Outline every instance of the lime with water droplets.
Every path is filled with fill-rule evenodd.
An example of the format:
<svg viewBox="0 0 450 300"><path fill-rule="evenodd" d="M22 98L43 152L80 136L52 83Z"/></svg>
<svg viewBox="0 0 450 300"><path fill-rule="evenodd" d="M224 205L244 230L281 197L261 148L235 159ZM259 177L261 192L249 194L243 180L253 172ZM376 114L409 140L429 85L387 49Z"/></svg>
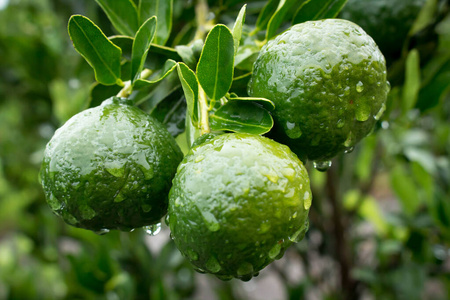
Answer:
<svg viewBox="0 0 450 300"><path fill-rule="evenodd" d="M389 85L386 79L386 70L385 59L372 38L357 25L349 21L336 19L328 19L317 21L311 21L295 25L269 42L262 48L254 65L252 77L247 90L251 96L268 98L274 102L276 107L273 112L275 127L269 136L289 146L302 159L308 159L320 162L316 165L326 165L336 154L352 147L370 132L383 111L389 89Z"/></svg>
<svg viewBox="0 0 450 300"><path fill-rule="evenodd" d="M288 246L302 239L307 229L307 217L311 202L311 194L308 175L302 163L289 148L270 139L255 135L234 133L219 135L192 148L178 168L169 197L169 210L171 234L177 247L199 272L211 273L224 280L235 278L248 280L275 259L281 257Z"/></svg>
<svg viewBox="0 0 450 300"><path fill-rule="evenodd" d="M182 160L182 154L175 141L163 125L136 107L128 105L121 98L111 98L100 106L86 110L74 116L58 129L46 147L40 174L40 179L49 205L53 211L71 225L92 230L99 233L105 233L112 229L128 231L134 228L158 223L167 211L168 193L179 162Z"/></svg>

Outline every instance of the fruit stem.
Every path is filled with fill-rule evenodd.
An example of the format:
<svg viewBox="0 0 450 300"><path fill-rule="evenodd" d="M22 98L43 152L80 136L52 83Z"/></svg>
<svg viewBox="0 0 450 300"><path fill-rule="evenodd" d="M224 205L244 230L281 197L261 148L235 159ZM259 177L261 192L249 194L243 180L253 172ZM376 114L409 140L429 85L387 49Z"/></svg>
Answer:
<svg viewBox="0 0 450 300"><path fill-rule="evenodd" d="M127 98L131 95L133 88L133 82L130 80L129 80L124 83L124 87L122 89L117 95L117 97ZM148 77L152 74L152 71L149 69L144 69L140 74L140 79L144 79Z"/></svg>
<svg viewBox="0 0 450 300"><path fill-rule="evenodd" d="M206 94L200 84L199 85L199 94L198 98L200 111L200 134L202 135L210 132L209 119L209 107L207 101Z"/></svg>

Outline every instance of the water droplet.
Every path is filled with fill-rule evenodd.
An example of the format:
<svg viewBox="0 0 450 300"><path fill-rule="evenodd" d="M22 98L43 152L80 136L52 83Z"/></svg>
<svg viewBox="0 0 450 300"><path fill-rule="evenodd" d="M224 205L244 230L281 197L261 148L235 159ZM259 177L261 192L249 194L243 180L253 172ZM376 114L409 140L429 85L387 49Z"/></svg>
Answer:
<svg viewBox="0 0 450 300"><path fill-rule="evenodd" d="M360 80L356 85L356 90L359 94L360 93L364 90L364 85Z"/></svg>
<svg viewBox="0 0 450 300"><path fill-rule="evenodd" d="M48 198L47 197L47 202L51 209L54 211L60 210L62 206L62 204L56 197L52 192Z"/></svg>
<svg viewBox="0 0 450 300"><path fill-rule="evenodd" d="M152 207L151 205L147 204L143 204L141 207L144 212L147 213L151 211Z"/></svg>
<svg viewBox="0 0 450 300"><path fill-rule="evenodd" d="M96 212L89 206L87 205L83 205L79 207L81 208L80 209L81 217L86 220L90 220L94 218L96 216Z"/></svg>
<svg viewBox="0 0 450 300"><path fill-rule="evenodd" d="M270 224L264 222L264 223L261 224L258 231L259 234L263 234L269 231L270 227L271 227Z"/></svg>
<svg viewBox="0 0 450 300"><path fill-rule="evenodd" d="M228 281L234 278L232 277L234 276L228 275L216 275L220 280L224 281Z"/></svg>
<svg viewBox="0 0 450 300"><path fill-rule="evenodd" d="M337 123L337 128L342 128L345 124L345 123L344 119L339 119Z"/></svg>
<svg viewBox="0 0 450 300"><path fill-rule="evenodd" d="M295 178L295 170L292 168L283 168L281 171L282 175L288 179L289 181L293 181Z"/></svg>
<svg viewBox="0 0 450 300"><path fill-rule="evenodd" d="M187 254L190 260L194 261L198 260L198 253L191 249L188 249L187 252Z"/></svg>
<svg viewBox="0 0 450 300"><path fill-rule="evenodd" d="M169 214L167 214L164 220L166 225L169 226L170 224L170 218Z"/></svg>
<svg viewBox="0 0 450 300"><path fill-rule="evenodd" d="M105 228L103 229L101 229L97 231L94 231L94 233L96 233L98 235L104 235L110 232L110 230Z"/></svg>
<svg viewBox="0 0 450 300"><path fill-rule="evenodd" d="M371 112L370 107L362 103L360 103L357 107L355 114L356 121L357 120L363 122L369 119Z"/></svg>
<svg viewBox="0 0 450 300"><path fill-rule="evenodd" d="M374 117L374 119L378 121L381 117L386 109L386 105L383 103L380 109Z"/></svg>
<svg viewBox="0 0 450 300"><path fill-rule="evenodd" d="M277 183L279 178L277 174L273 169L268 169L270 170L265 170L262 172L261 173L272 182L275 183Z"/></svg>
<svg viewBox="0 0 450 300"><path fill-rule="evenodd" d="M110 167L112 168L106 168L106 171L112 175L116 177L120 178L124 177L125 171L125 167L123 166L116 168Z"/></svg>
<svg viewBox="0 0 450 300"><path fill-rule="evenodd" d="M204 221L209 231L215 232L219 230L220 228L220 224L212 213L208 211L201 211L201 214Z"/></svg>
<svg viewBox="0 0 450 300"><path fill-rule="evenodd" d="M307 210L310 208L312 203L312 199L311 195L309 191L306 191L304 194L303 199L304 209ZM330 164L331 166L331 162L330 160ZM329 168L328 166L327 170Z"/></svg>
<svg viewBox="0 0 450 300"><path fill-rule="evenodd" d="M276 256L280 253L281 249L281 244L277 243L274 247L272 247L268 254L269 258L271 259L275 259Z"/></svg>
<svg viewBox="0 0 450 300"><path fill-rule="evenodd" d="M147 234L151 236L156 236L161 230L161 223L157 223L159 224L155 224L142 227L146 234Z"/></svg>
<svg viewBox="0 0 450 300"><path fill-rule="evenodd" d="M289 138L293 139L297 139L301 137L302 133L302 132L299 125L288 121L286 124L285 131Z"/></svg>
<svg viewBox="0 0 450 300"><path fill-rule="evenodd" d="M313 164L314 168L319 171L321 172L325 172L326 171L331 167L332 163L331 161L314 161Z"/></svg>
<svg viewBox="0 0 450 300"><path fill-rule="evenodd" d="M194 270L199 273L204 274L206 273L206 271L200 268L196 267L194 267Z"/></svg>
<svg viewBox="0 0 450 300"><path fill-rule="evenodd" d="M297 243L297 242L301 241L304 237L309 228L309 221L307 218L303 226L299 229L291 236L289 238L290 241L293 242Z"/></svg>
<svg viewBox="0 0 450 300"><path fill-rule="evenodd" d="M293 213L295 214L292 215L292 217L294 220L297 216L297 211Z"/></svg>
<svg viewBox="0 0 450 300"><path fill-rule="evenodd" d="M153 178L154 176L154 170L152 166L148 165L148 168L147 168L142 165L140 165L140 168L144 175L145 180L149 180Z"/></svg>
<svg viewBox="0 0 450 300"><path fill-rule="evenodd" d="M237 274L240 276L248 275L249 274L251 275L253 272L253 265L247 262L245 262L241 264L237 271Z"/></svg>
<svg viewBox="0 0 450 300"><path fill-rule="evenodd" d="M355 139L353 134L354 133L350 131L348 134L347 138L344 142L343 145L348 148L353 146L355 143Z"/></svg>
<svg viewBox="0 0 450 300"><path fill-rule="evenodd" d="M216 273L220 271L221 269L221 267L219 263L215 257L213 256L211 256L206 263L205 266L211 273Z"/></svg>
<svg viewBox="0 0 450 300"><path fill-rule="evenodd" d="M344 153L346 153L347 154L352 152L354 149L354 147L350 147L346 149L345 148Z"/></svg>
<svg viewBox="0 0 450 300"><path fill-rule="evenodd" d="M198 155L195 159L195 163L201 162L205 157L206 156L199 154L201 155Z"/></svg>

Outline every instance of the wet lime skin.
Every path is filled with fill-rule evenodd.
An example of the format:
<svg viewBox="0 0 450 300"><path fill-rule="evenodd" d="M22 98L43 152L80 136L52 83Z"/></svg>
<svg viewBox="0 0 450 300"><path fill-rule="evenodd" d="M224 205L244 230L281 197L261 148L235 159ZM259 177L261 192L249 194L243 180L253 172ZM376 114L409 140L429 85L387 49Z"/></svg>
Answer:
<svg viewBox="0 0 450 300"><path fill-rule="evenodd" d="M171 181L182 158L182 154L178 146L163 125L136 107L125 104L123 99L113 98L106 101L100 106L86 110L74 116L58 129L46 147L40 174L40 178L48 203L52 210L69 224L78 227L98 231L109 229L130 230L134 228L157 223L166 214Z"/></svg>
<svg viewBox="0 0 450 300"><path fill-rule="evenodd" d="M285 146L264 137L247 134L224 134L215 137L191 149L178 168L169 197L169 223L172 237L179 250L193 264L197 271L211 273L224 280L235 278L249 280L272 261L282 256L289 245L302 239L308 227L307 215L311 204L311 194L308 175L301 161Z"/></svg>
<svg viewBox="0 0 450 300"><path fill-rule="evenodd" d="M385 59L375 43L359 26L346 20L329 19L318 21L312 21L295 25L266 44L262 49L254 65L253 73L247 90L251 96L264 97L273 101L276 107L273 113L275 125L270 137L289 146L303 160L308 159L318 161L329 160L341 151L348 150L369 133L384 110L389 86L386 77Z"/></svg>

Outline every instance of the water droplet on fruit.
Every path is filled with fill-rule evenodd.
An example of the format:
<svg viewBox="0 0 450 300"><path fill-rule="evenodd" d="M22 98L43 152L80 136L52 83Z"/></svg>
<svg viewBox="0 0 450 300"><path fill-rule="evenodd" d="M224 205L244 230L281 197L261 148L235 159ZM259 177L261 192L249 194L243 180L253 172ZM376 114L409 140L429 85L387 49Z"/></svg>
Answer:
<svg viewBox="0 0 450 300"><path fill-rule="evenodd" d="M228 281L234 278L232 277L234 276L228 275L216 275L220 280L224 281Z"/></svg>
<svg viewBox="0 0 450 300"><path fill-rule="evenodd" d="M161 223L157 223L159 224L155 224L142 227L146 234L147 234L151 236L156 236L161 230Z"/></svg>
<svg viewBox="0 0 450 300"><path fill-rule="evenodd" d="M277 243L274 247L271 248L268 254L268 255L270 259L275 259L276 256L280 253L281 249L281 244Z"/></svg>
<svg viewBox="0 0 450 300"><path fill-rule="evenodd" d="M196 267L194 267L194 270L199 273L203 274L207 272L206 271L200 268Z"/></svg>
<svg viewBox="0 0 450 300"><path fill-rule="evenodd" d="M307 210L311 207L312 201L310 192L306 191L304 194L303 198L304 208L306 210ZM331 162L330 160L330 164L331 166Z"/></svg>
<svg viewBox="0 0 450 300"><path fill-rule="evenodd" d="M351 153L354 149L354 147L350 147L344 150L345 155L346 154Z"/></svg>
<svg viewBox="0 0 450 300"><path fill-rule="evenodd" d="M213 256L211 256L206 263L205 266L211 273L216 273L220 271L221 269L221 267L219 263L215 257Z"/></svg>
<svg viewBox="0 0 450 300"><path fill-rule="evenodd" d="M94 233L96 233L98 235L104 235L110 232L110 230L105 228L103 229L101 229L97 231L94 231Z"/></svg>
<svg viewBox="0 0 450 300"><path fill-rule="evenodd" d="M53 193L51 193L47 200L47 202L51 209L55 211L60 210L62 206L62 204L56 197Z"/></svg>
<svg viewBox="0 0 450 300"><path fill-rule="evenodd" d="M169 226L170 224L170 218L169 214L167 214L164 220L166 225Z"/></svg>
<svg viewBox="0 0 450 300"><path fill-rule="evenodd" d="M187 250L187 254L190 260L194 261L198 260L198 253L193 250L189 249Z"/></svg>
<svg viewBox="0 0 450 300"><path fill-rule="evenodd" d="M205 157L204 155L198 155L195 159L195 163L201 162Z"/></svg>
<svg viewBox="0 0 450 300"><path fill-rule="evenodd" d="M355 114L356 120L363 122L369 119L371 112L370 108L366 105L361 103L361 104L358 105Z"/></svg>
<svg viewBox="0 0 450 300"><path fill-rule="evenodd" d="M302 132L298 124L294 123L288 121L287 123L286 121L286 134L287 134L289 138L294 139L300 138L302 134Z"/></svg>
<svg viewBox="0 0 450 300"><path fill-rule="evenodd" d="M96 216L96 212L89 206L88 205L84 205L80 207L80 209L81 217L86 220L90 220L94 218Z"/></svg>
<svg viewBox="0 0 450 300"><path fill-rule="evenodd" d="M364 85L360 80L356 85L356 90L359 94L360 93L364 90Z"/></svg>
<svg viewBox="0 0 450 300"><path fill-rule="evenodd" d="M348 134L347 138L344 142L343 145L348 148L353 146L355 142L354 139L355 139L353 133L350 131Z"/></svg>
<svg viewBox="0 0 450 300"><path fill-rule="evenodd" d="M147 204L143 204L141 207L144 212L146 213L151 211L152 207L152 206Z"/></svg>
<svg viewBox="0 0 450 300"><path fill-rule="evenodd" d="M332 163L331 161L314 161L313 164L314 168L319 171L321 172L325 172L326 171L331 167Z"/></svg>
<svg viewBox="0 0 450 300"><path fill-rule="evenodd" d="M264 222L264 223L261 224L258 231L259 234L263 234L269 231L270 227L270 224Z"/></svg>
<svg viewBox="0 0 450 300"><path fill-rule="evenodd" d="M381 117L386 109L386 105L383 103L380 109L374 117L374 119L378 121Z"/></svg>
<svg viewBox="0 0 450 300"><path fill-rule="evenodd" d="M241 264L237 271L238 276L242 276L250 274L254 273L253 272L253 265L247 262L245 262Z"/></svg>
<svg viewBox="0 0 450 300"><path fill-rule="evenodd" d="M220 228L220 224L212 213L208 211L201 211L201 214L204 221L209 231L215 232L219 230Z"/></svg>
<svg viewBox="0 0 450 300"><path fill-rule="evenodd" d="M337 123L337 128L341 128L345 125L345 121L343 119L339 119Z"/></svg>

